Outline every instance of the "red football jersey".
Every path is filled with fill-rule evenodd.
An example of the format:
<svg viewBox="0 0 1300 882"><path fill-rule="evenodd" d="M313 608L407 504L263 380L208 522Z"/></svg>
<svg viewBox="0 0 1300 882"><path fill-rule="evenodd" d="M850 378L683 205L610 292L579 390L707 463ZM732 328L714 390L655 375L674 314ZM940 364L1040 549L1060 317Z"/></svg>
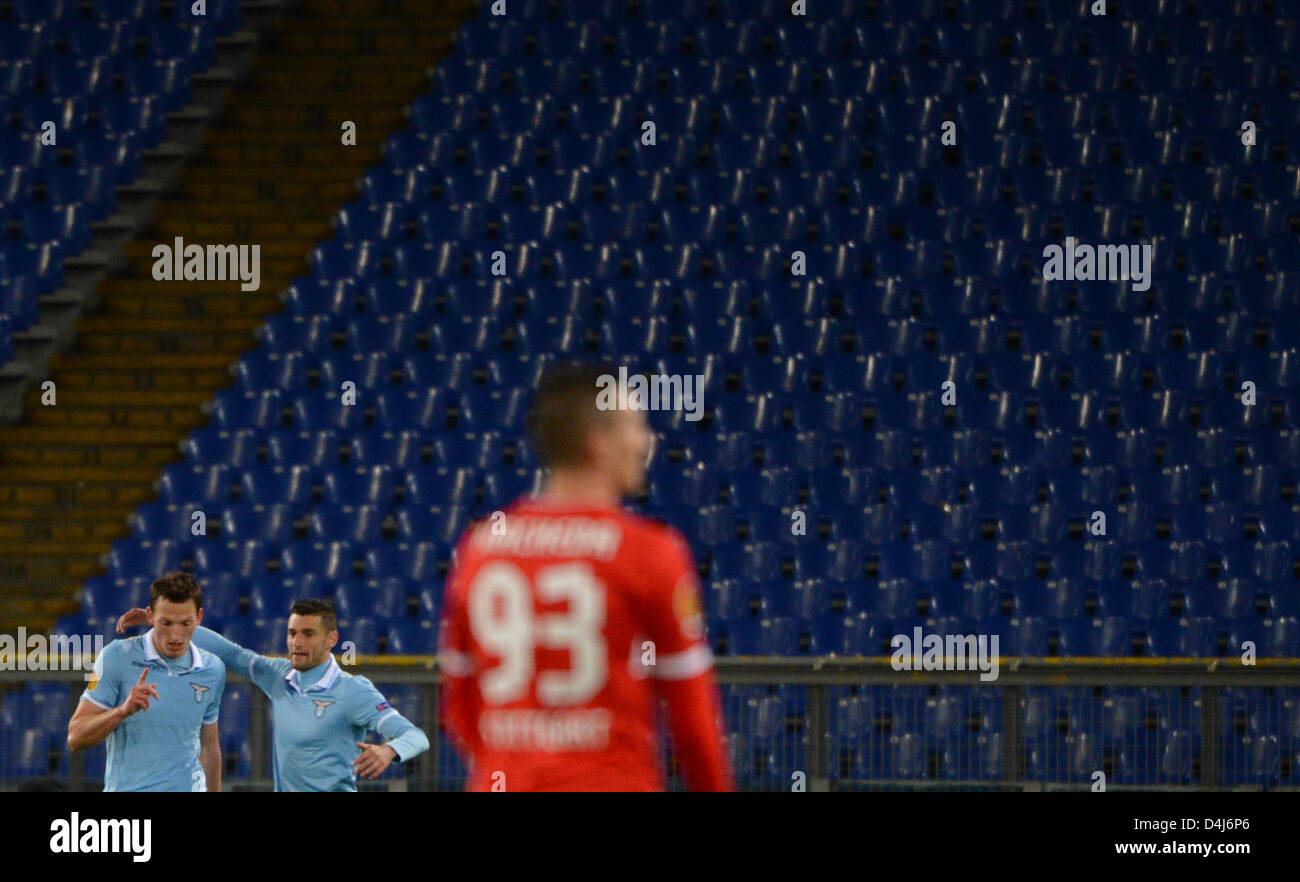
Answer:
<svg viewBox="0 0 1300 882"><path fill-rule="evenodd" d="M472 525L461 538L447 582L440 633L443 722L470 764L468 790L663 790L654 720L655 694L666 698L675 747L688 786L697 790L730 790L732 783L723 748L720 705L703 624L696 572L687 543L675 529L613 507L563 507L524 497L500 513Z"/></svg>

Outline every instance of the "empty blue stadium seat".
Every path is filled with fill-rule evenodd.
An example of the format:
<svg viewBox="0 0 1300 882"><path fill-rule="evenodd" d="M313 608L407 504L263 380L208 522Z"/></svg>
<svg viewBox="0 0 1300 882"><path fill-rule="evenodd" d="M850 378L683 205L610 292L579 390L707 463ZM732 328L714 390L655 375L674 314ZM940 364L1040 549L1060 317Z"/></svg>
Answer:
<svg viewBox="0 0 1300 882"><path fill-rule="evenodd" d="M467 523L538 487L537 460L521 438L531 385L551 358L596 356L704 378L704 421L651 413L658 441L643 509L682 529L705 568L711 638L730 655L882 655L896 629L989 630L1015 655L1217 657L1250 639L1267 658L1300 655L1294 582L1300 516L1293 497L1300 454L1294 229L1295 176L1277 140L1243 157L1235 126L1255 109L1272 121L1262 137L1284 139L1299 121L1278 84L1295 28L1237 24L1249 2L1213 15L1162 3L1151 21L1128 21L1113 52L1079 53L1091 26L1055 9L1028 18L1007 2L979 17L969 5L921 3L909 18L835 2L803 22L777 0L743 4L726 21L704 0L603 0L578 19L542 0L520 0L508 20L471 19L375 165L284 295L285 313L269 317L199 428L105 559L109 574L84 585L80 625L100 627L146 592L152 575L182 565L203 579L213 617L251 646L281 651L287 602L303 590L332 595L359 651L430 654L449 551ZM0 364L41 316L41 304L141 167L223 36L241 24L237 2L213 0L204 19L150 0L105 0L88 19L66 0L16 0L0 37L0 100L23 127L48 117L84 134L64 158L13 139L0 148L0 223L21 237L0 249ZM1001 776L1001 733L962 697L938 695L918 713L872 694L842 699L831 716L834 774L963 780ZM1160 736L1141 743L1143 706L1115 697L1097 722L1032 697L1025 709L1029 777L1081 781L1104 761L1124 783L1191 783L1199 761L1194 722L1160 716ZM1155 285L1041 279L1042 246L1065 239L1155 243ZM1252 730L1230 740L1234 783L1275 783L1295 761L1275 732ZM757 728L735 737L745 781L766 776L785 699L747 698ZM51 760L39 738L16 728L15 749L32 770ZM659 125L656 147L620 135L645 117ZM959 123L960 147L944 146L935 132L945 118ZM496 250L506 254L507 277L488 273ZM192 533L194 508L206 513L209 534ZM1241 404L1244 380L1256 383L1259 403ZM869 745L852 737L887 721Z"/></svg>

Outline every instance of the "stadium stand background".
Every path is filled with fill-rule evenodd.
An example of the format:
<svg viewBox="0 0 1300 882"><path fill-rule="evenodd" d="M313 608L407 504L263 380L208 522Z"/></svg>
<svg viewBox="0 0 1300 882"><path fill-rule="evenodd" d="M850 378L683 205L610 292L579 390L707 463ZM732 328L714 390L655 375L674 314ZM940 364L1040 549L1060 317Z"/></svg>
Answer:
<svg viewBox="0 0 1300 882"><path fill-rule="evenodd" d="M705 376L705 418L652 414L660 438L643 510L683 529L702 564L711 639L719 656L886 656L894 633L998 634L1007 657L1234 658L1248 639L1266 659L1300 657L1300 521L1296 515L1300 194L1295 9L1269 2L1160 2L1093 17L1090 2L826 2L792 18L788 3L606 0L575 4L512 0L503 19L463 3L453 53L419 79L452 32L441 4L308 2L278 22L200 160L184 169L179 198L127 252L138 272L105 283L104 316L82 318L75 350L54 363L54 379L145 367L175 379L172 396L89 404L72 382L48 412L29 400L23 430L56 423L85 433L64 443L76 449L102 431L142 432L121 460L79 476L83 490L50 493L49 522L85 526L79 537L51 531L46 566L20 573L53 597L87 575L58 630L109 635L116 614L143 601L157 573L192 569L205 585L208 623L261 652L279 652L291 598L326 594L339 602L342 635L366 656L432 653L442 579L459 530L533 486L538 474L520 434L529 386L548 359L599 355L647 371ZM957 688L917 696L878 685L836 692L828 735L853 745L844 778L999 778L995 762L947 760L945 737L997 744L1004 714L985 694ZM1053 777L1056 757L1081 745L1122 754L1160 783L1189 783L1197 752L1194 693L1117 689L1102 719L1084 690L1029 694L1022 712L1029 773ZM1228 695L1227 710L1243 780L1276 786L1300 777L1300 700L1291 689ZM186 241L259 241L266 262L261 293L140 279L150 246L184 230ZM0 758L20 777L65 768L66 686L7 694ZM1069 236L1085 244L1151 243L1151 283L1042 281L1042 249ZM798 688L734 687L728 698L747 718L732 734L742 767L807 720ZM4 264L30 270L76 249L73 221L96 210L72 198L49 241L22 215L21 248L51 257ZM249 774L248 687L230 688L222 717L234 778ZM37 437L10 436L1 475L17 495L55 462L13 458ZM382 161L337 147L341 119L383 146ZM208 536L190 534L192 511L205 512ZM1242 121L1257 123L1258 144L1242 146ZM643 121L656 123L657 145L640 144ZM861 750L883 732L895 753ZM357 406L339 402L343 382L356 383ZM792 276L794 250L805 252L807 277ZM957 145L941 143L942 122L956 123ZM1242 382L1256 384L1258 403L1242 405ZM789 529L796 510L808 516L806 536ZM1096 510L1108 519L1104 537L1090 532ZM509 275L490 274L499 249ZM277 293L284 309L262 320Z"/></svg>

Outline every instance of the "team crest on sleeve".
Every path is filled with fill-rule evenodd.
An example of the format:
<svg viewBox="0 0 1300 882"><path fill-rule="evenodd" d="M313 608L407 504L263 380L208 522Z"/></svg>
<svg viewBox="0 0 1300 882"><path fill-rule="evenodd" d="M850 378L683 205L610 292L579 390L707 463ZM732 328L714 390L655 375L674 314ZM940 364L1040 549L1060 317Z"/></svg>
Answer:
<svg viewBox="0 0 1300 882"><path fill-rule="evenodd" d="M95 690L99 685L104 675L105 659L105 651L101 650L94 660L92 667L92 671L88 681L87 689L91 691Z"/></svg>
<svg viewBox="0 0 1300 882"><path fill-rule="evenodd" d="M195 693L195 702L200 703L204 700L204 696L209 692L211 687L192 683L191 686Z"/></svg>
<svg viewBox="0 0 1300 882"><path fill-rule="evenodd" d="M694 573L688 572L681 577L674 589L672 600L673 611L685 635L690 639L700 639L704 634L703 613L699 597L698 581Z"/></svg>
<svg viewBox="0 0 1300 882"><path fill-rule="evenodd" d="M318 719L323 717L327 708L335 703L333 700L325 700L313 699L313 703L315 706L315 715Z"/></svg>
<svg viewBox="0 0 1300 882"><path fill-rule="evenodd" d="M376 704L376 711L383 711L388 709L392 706L386 701Z"/></svg>

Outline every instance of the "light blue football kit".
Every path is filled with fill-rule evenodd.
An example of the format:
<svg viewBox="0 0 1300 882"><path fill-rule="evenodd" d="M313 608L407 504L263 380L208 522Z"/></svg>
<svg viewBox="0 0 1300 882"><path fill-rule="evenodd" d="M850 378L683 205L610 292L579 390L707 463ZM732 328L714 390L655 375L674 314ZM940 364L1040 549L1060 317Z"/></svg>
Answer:
<svg viewBox="0 0 1300 882"><path fill-rule="evenodd" d="M150 698L149 707L126 718L106 739L105 791L206 791L206 777L200 761L200 727L217 722L227 668L219 658L191 643L189 654L173 660L162 656L153 642L154 629L134 638L115 640L103 649L95 663L95 681L81 697L103 710L118 707L138 682L142 668L151 670L146 682L157 687L158 699Z"/></svg>
<svg viewBox="0 0 1300 882"><path fill-rule="evenodd" d="M361 752L355 743L363 740L366 731L378 731L401 763L427 750L430 744L425 733L394 709L367 678L344 673L332 655L327 662L304 672L295 671L288 659L270 658L241 647L209 629L201 627L195 630L194 642L224 661L229 668L249 677L271 700L273 720L273 771L276 791L356 791L356 775L353 763Z"/></svg>

